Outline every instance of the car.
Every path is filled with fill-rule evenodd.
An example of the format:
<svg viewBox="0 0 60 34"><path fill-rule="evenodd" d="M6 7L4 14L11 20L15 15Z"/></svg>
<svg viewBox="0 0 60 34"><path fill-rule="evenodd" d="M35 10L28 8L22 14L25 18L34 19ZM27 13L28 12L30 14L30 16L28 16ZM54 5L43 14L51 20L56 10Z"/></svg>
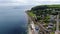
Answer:
<svg viewBox="0 0 60 34"><path fill-rule="evenodd" d="M39 28L34 28L37 30L39 30Z"/></svg>
<svg viewBox="0 0 60 34"><path fill-rule="evenodd" d="M37 27L36 25L35 30L37 30L38 32L39 29L38 25Z"/></svg>

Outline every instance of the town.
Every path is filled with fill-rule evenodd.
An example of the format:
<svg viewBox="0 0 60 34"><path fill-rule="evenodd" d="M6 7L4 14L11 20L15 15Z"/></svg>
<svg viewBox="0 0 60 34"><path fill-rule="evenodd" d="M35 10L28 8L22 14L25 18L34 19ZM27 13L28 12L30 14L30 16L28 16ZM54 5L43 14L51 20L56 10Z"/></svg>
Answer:
<svg viewBox="0 0 60 34"><path fill-rule="evenodd" d="M26 12L28 16L28 34L60 34L60 30L59 32L60 28L60 5L39 5L41 6L36 6L31 8L31 9L26 11Z"/></svg>

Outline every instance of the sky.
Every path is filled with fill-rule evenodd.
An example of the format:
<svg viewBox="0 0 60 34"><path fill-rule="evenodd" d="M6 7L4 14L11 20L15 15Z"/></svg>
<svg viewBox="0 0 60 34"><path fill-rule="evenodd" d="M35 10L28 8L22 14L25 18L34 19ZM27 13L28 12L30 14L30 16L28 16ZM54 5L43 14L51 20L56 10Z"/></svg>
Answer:
<svg viewBox="0 0 60 34"><path fill-rule="evenodd" d="M50 4L60 4L60 0L0 0L0 6L12 6L23 5L39 5Z"/></svg>

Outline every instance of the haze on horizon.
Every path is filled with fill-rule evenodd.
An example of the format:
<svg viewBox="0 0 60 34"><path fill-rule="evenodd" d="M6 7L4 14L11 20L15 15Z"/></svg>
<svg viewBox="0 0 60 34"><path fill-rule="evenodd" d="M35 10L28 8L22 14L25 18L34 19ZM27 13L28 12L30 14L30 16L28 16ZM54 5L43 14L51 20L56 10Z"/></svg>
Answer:
<svg viewBox="0 0 60 34"><path fill-rule="evenodd" d="M60 4L60 0L0 0L0 6L13 6L24 5L39 5L50 4Z"/></svg>

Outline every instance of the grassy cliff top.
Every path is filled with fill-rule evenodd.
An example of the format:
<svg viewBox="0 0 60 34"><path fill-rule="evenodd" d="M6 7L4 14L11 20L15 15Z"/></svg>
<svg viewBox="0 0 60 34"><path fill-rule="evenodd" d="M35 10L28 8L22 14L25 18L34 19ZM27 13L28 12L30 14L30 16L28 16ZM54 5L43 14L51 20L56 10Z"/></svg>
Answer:
<svg viewBox="0 0 60 34"><path fill-rule="evenodd" d="M40 6L35 6L30 9L33 10L42 10L51 8L52 9L60 9L60 5L38 5Z"/></svg>
<svg viewBox="0 0 60 34"><path fill-rule="evenodd" d="M60 5L37 5L39 6L34 6L37 7L42 6L53 7L60 7Z"/></svg>

